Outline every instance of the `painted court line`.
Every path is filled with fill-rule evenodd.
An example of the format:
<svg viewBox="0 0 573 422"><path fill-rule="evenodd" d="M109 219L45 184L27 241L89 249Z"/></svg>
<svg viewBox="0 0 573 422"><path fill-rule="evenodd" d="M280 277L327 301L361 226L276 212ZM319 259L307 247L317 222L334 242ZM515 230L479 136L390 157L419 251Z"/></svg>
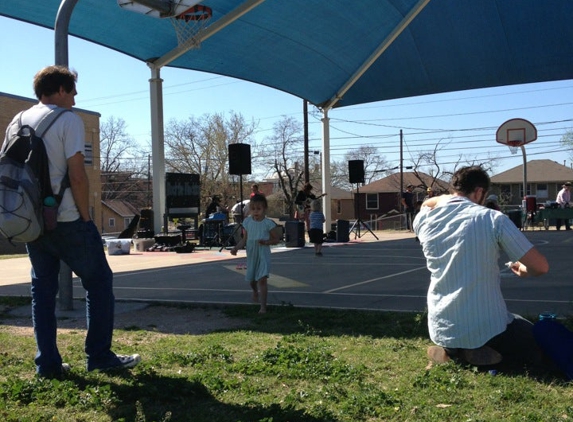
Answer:
<svg viewBox="0 0 573 422"><path fill-rule="evenodd" d="M366 284L385 279L391 278L402 275L421 270L427 268L424 266L405 271L388 275L386 276L376 278L353 284L333 289L322 292L324 293L331 293L350 288Z"/></svg>

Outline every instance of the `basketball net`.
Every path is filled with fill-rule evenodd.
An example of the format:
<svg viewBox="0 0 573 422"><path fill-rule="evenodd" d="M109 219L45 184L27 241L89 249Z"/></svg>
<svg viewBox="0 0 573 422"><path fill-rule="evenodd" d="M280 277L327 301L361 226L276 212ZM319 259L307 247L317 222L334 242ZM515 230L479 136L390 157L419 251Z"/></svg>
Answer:
<svg viewBox="0 0 573 422"><path fill-rule="evenodd" d="M201 5L195 5L186 11L176 16L169 18L176 32L179 47L185 47L200 48L201 40L200 33L207 25L212 15L212 11L209 7Z"/></svg>
<svg viewBox="0 0 573 422"><path fill-rule="evenodd" d="M516 155L518 152L522 143L521 141L508 141L507 144L509 148L512 155Z"/></svg>

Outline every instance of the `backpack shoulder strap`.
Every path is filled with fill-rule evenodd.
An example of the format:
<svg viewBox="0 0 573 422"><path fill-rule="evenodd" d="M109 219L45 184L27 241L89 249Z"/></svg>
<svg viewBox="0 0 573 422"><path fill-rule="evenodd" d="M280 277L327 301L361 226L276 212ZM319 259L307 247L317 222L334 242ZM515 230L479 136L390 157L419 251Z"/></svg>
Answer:
<svg viewBox="0 0 573 422"><path fill-rule="evenodd" d="M50 110L42 119L38 124L35 130L35 135L43 141L43 136L63 113L70 111L71 110L60 107L55 108ZM61 203L65 190L71 186L67 171L60 185L60 189L58 193L53 194L58 204ZM48 179L49 177L49 173L47 173ZM20 124L21 127L21 121Z"/></svg>
<svg viewBox="0 0 573 422"><path fill-rule="evenodd" d="M64 112L71 111L68 109L57 107L48 112L42 119L39 123L35 130L37 136L41 138L47 131Z"/></svg>
<svg viewBox="0 0 573 422"><path fill-rule="evenodd" d="M18 128L21 128L22 126L22 116L24 112L25 111L21 111L17 116L18 120Z"/></svg>

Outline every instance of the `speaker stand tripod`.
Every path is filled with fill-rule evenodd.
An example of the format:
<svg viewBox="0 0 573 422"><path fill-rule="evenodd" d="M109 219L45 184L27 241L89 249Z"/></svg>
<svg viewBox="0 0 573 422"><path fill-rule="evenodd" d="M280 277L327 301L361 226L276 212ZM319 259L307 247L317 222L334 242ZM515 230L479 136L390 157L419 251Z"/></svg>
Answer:
<svg viewBox="0 0 573 422"><path fill-rule="evenodd" d="M243 191L243 185L242 174L239 175L240 187L240 217L238 225L236 226L231 235L227 238L225 242L221 247L219 251L220 252L224 249L229 246L230 241L235 238L236 235L239 230L243 229L243 225L242 224L244 217Z"/></svg>
<svg viewBox="0 0 573 422"><path fill-rule="evenodd" d="M362 234L361 233L361 227L364 226L368 232L370 232L378 241L379 239L366 223L361 220L359 216L360 206L359 208L360 202L359 185L357 182L357 188L354 201L355 211L355 221L350 230L350 232L354 232L356 238L361 238Z"/></svg>

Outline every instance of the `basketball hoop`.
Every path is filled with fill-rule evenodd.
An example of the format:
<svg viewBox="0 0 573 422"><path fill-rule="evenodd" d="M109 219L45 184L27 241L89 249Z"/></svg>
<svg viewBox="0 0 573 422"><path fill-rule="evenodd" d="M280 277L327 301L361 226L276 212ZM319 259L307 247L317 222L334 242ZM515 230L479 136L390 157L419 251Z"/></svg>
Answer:
<svg viewBox="0 0 573 422"><path fill-rule="evenodd" d="M191 7L182 13L169 18L176 32L179 47L188 47L199 48L201 43L201 39L199 35L206 26L212 15L212 9L206 6L200 5L196 5Z"/></svg>
<svg viewBox="0 0 573 422"><path fill-rule="evenodd" d="M517 118L515 119L511 119L503 123L496 132L496 142L507 145L509 147L511 154L516 155L521 146L537 140L537 130L532 123L524 119Z"/></svg>

